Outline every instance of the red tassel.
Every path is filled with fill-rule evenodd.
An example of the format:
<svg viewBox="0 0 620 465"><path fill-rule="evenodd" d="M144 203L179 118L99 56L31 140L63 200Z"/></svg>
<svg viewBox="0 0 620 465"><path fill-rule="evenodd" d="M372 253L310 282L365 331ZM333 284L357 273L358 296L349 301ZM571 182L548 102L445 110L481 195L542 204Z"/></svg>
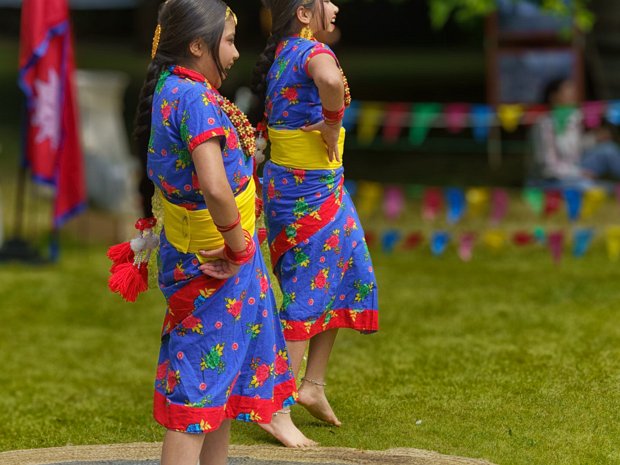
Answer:
<svg viewBox="0 0 620 465"><path fill-rule="evenodd" d="M132 263L123 263L116 266L114 271L108 281L108 285L111 291L118 293L128 302L135 302L138 295L148 289L148 268L146 263L141 263L139 268Z"/></svg>
<svg viewBox="0 0 620 465"><path fill-rule="evenodd" d="M130 246L130 242L125 242L112 246L108 250L107 255L110 260L116 265L122 263L133 262L134 258L134 253Z"/></svg>

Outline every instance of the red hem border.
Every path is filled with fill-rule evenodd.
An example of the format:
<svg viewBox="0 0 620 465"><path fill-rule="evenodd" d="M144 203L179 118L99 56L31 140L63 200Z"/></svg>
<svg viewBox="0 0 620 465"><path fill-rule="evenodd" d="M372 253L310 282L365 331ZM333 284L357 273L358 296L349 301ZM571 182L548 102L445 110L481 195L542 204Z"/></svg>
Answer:
<svg viewBox="0 0 620 465"><path fill-rule="evenodd" d="M154 405L153 415L155 420L164 427L171 430L189 433L203 434L217 430L225 419L237 419L243 421L259 423L270 423L274 413L283 408L285 401L292 397L296 402L297 392L295 379L291 379L274 387L274 399L259 399L252 397L234 395L229 398L226 405L215 407L193 407L185 405L169 403L166 397L156 390L154 394Z"/></svg>
<svg viewBox="0 0 620 465"><path fill-rule="evenodd" d="M300 341L309 339L318 334L327 330L336 328L351 329L366 333L376 332L379 330L378 319L378 311L369 309L365 310L342 309L334 310L322 315L320 318L313 322L282 320L283 330L284 336L287 341ZM331 315L329 321L325 323L327 315Z"/></svg>

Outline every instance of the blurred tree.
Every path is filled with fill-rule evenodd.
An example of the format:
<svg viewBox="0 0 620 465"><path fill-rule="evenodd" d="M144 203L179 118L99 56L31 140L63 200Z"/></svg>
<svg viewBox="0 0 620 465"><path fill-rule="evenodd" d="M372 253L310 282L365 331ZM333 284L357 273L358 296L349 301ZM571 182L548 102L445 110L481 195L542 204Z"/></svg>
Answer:
<svg viewBox="0 0 620 465"><path fill-rule="evenodd" d="M497 8L497 0L428 0L431 22L435 28L442 28L452 16L458 23L464 23L476 18L488 15ZM585 33L592 28L594 21L594 15L588 7L589 0L512 0L516 3L521 2L527 2L540 4L544 10L561 16L574 15L577 27ZM415 0L386 0L390 3L399 4L413 1ZM340 0L346 2L356 0ZM369 2L374 0L363 0Z"/></svg>

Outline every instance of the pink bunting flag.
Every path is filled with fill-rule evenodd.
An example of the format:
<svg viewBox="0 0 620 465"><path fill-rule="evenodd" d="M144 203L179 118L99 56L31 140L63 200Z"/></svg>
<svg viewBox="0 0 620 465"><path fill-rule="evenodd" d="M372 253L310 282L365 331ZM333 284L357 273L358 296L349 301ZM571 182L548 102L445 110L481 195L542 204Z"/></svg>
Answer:
<svg viewBox="0 0 620 465"><path fill-rule="evenodd" d="M384 142L389 143L393 143L397 142L402 129L406 124L407 120L410 116L409 105L405 103L397 102L388 104L385 110L385 120L382 134Z"/></svg>
<svg viewBox="0 0 620 465"><path fill-rule="evenodd" d="M433 220L436 218L443 206L443 194L440 188L427 188L424 193L422 201L422 212L424 220Z"/></svg>
<svg viewBox="0 0 620 465"><path fill-rule="evenodd" d="M550 232L547 239L549 248L553 259L556 264L560 263L562 256L564 244L564 233L565 232L561 231Z"/></svg>
<svg viewBox="0 0 620 465"><path fill-rule="evenodd" d="M545 197L544 212L545 216L550 216L557 212L561 208L562 198L562 192L557 190L546 190L545 193Z"/></svg>
<svg viewBox="0 0 620 465"><path fill-rule="evenodd" d="M605 111L605 106L603 102L597 101L589 101L583 103L582 106L583 123L586 128L589 129L595 128L600 126L602 122L602 118Z"/></svg>
<svg viewBox="0 0 620 465"><path fill-rule="evenodd" d="M470 105L463 103L453 103L445 106L444 109L444 118L448 132L453 133L458 133L466 126L468 122L469 111Z"/></svg>
<svg viewBox="0 0 620 465"><path fill-rule="evenodd" d="M458 252L459 258L463 261L467 262L471 260L473 255L473 250L475 243L475 234L471 232L467 232L462 234L459 238L459 243Z"/></svg>
<svg viewBox="0 0 620 465"><path fill-rule="evenodd" d="M401 186L386 186L384 194L384 214L388 220L395 220L399 218L405 206L405 195Z"/></svg>
<svg viewBox="0 0 620 465"><path fill-rule="evenodd" d="M497 188L493 190L492 194L491 205L491 222L495 225L499 224L503 220L507 213L509 202L509 196L506 190Z"/></svg>

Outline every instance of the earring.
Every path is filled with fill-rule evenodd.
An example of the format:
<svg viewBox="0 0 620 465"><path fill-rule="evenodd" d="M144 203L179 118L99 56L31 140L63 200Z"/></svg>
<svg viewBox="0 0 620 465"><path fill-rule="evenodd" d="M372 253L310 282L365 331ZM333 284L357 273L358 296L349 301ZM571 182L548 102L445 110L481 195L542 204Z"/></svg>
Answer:
<svg viewBox="0 0 620 465"><path fill-rule="evenodd" d="M300 32L300 37L308 40L312 40L314 38L312 29L307 25L303 27Z"/></svg>

